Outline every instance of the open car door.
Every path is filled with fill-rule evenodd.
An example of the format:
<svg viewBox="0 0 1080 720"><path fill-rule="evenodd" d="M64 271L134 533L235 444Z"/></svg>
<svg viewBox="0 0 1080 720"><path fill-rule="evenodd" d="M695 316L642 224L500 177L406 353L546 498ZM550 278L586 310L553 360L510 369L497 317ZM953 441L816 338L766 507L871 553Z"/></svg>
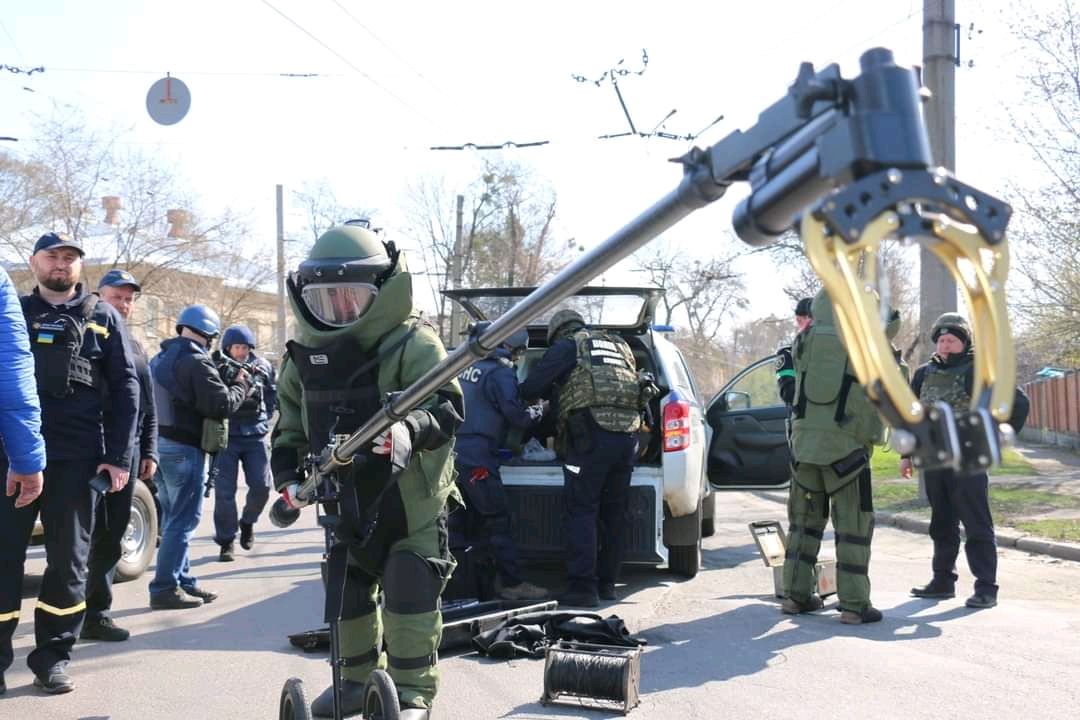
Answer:
<svg viewBox="0 0 1080 720"><path fill-rule="evenodd" d="M707 477L714 490L743 489L774 489L786 487L791 475L786 425L789 412L779 395L775 373L776 354L755 362L736 375L710 402L707 409L706 420L712 431L707 461Z"/></svg>

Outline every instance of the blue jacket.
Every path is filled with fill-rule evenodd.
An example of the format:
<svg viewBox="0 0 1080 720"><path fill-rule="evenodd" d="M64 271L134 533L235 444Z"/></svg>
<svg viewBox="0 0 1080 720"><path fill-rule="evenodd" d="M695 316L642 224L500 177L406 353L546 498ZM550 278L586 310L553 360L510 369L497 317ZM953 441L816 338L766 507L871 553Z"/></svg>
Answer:
<svg viewBox="0 0 1080 720"><path fill-rule="evenodd" d="M551 402L549 413L554 417L558 417L558 390L568 380L578 361L576 343L572 337L564 337L552 344L540 359L529 370L529 375L519 388L522 397L531 400L543 398Z"/></svg>
<svg viewBox="0 0 1080 720"><path fill-rule="evenodd" d="M6 271L0 268L0 436L2 443L0 450L15 473L29 474L43 470L46 463L45 443L41 431L41 416L34 371L34 360L29 348L29 341L25 320L18 297Z"/></svg>
<svg viewBox="0 0 1080 720"><path fill-rule="evenodd" d="M508 351L500 348L490 357L480 361L461 373L459 379L464 398L465 418L456 435L455 449L458 464L470 467L484 467L490 470L498 470L500 463L498 451L505 443L508 428L528 429L534 423L533 418L518 392L517 377Z"/></svg>

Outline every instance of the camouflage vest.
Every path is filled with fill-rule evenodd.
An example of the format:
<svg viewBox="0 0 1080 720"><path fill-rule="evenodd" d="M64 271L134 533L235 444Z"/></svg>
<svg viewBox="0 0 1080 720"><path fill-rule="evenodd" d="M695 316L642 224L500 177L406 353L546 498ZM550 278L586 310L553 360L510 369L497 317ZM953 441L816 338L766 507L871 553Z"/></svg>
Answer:
<svg viewBox="0 0 1080 720"><path fill-rule="evenodd" d="M619 337L595 331L581 330L572 335L577 351L577 364L559 393L559 428L565 428L568 416L575 410L588 408L597 424L603 429L614 432L637 433L641 424L641 407L639 386L633 354L626 341Z"/></svg>
<svg viewBox="0 0 1080 720"><path fill-rule="evenodd" d="M939 401L944 402L951 406L954 411L965 411L969 409L970 403L970 396L966 389L966 375L970 366L966 364L950 367L945 367L929 364L924 378L919 398L926 406Z"/></svg>

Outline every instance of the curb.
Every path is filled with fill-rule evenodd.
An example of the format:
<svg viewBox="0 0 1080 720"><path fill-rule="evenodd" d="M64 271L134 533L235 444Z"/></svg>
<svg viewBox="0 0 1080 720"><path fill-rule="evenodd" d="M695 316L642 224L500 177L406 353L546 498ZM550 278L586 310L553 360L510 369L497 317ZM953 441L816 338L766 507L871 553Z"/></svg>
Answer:
<svg viewBox="0 0 1080 720"><path fill-rule="evenodd" d="M1034 554L1044 555L1070 561L1080 562L1080 544L1067 543L1038 538L1009 528L1002 528L995 531L998 547L1008 547ZM925 535L929 534L929 520L898 513L875 512L875 523L886 525L907 531ZM758 496L774 502L785 503L787 498L775 497L776 493L758 492Z"/></svg>

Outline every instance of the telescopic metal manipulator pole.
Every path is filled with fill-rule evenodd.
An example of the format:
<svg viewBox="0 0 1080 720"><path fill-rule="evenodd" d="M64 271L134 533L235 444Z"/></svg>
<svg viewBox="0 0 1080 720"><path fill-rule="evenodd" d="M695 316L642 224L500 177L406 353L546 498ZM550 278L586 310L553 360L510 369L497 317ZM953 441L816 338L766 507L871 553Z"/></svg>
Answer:
<svg viewBox="0 0 1080 720"><path fill-rule="evenodd" d="M390 401L359 430L324 450L298 494L311 499L324 476L345 465L367 443L535 317L549 311L594 278L696 210L722 197L731 183L748 182L752 191L735 209L733 223L738 236L751 245L768 244L799 223L806 252L834 304L839 325L856 376L887 421L896 429L892 441L920 467L986 468L1000 461L1000 446L1010 439L1005 423L1011 411L1015 373L1004 291L1009 256L1005 230L1012 211L1008 205L956 180L943 169L933 167L921 103L925 96L917 68L897 67L890 50L874 48L861 55L859 76L844 80L835 64L817 72L805 62L785 96L761 113L753 128L734 132L707 149L694 148L678 160L684 173L678 187L537 289ZM905 382L884 333L882 300L878 297L878 249L886 237L926 243L955 276L971 311L974 338L978 338L972 408L968 413L953 413L945 404L924 408Z"/></svg>

